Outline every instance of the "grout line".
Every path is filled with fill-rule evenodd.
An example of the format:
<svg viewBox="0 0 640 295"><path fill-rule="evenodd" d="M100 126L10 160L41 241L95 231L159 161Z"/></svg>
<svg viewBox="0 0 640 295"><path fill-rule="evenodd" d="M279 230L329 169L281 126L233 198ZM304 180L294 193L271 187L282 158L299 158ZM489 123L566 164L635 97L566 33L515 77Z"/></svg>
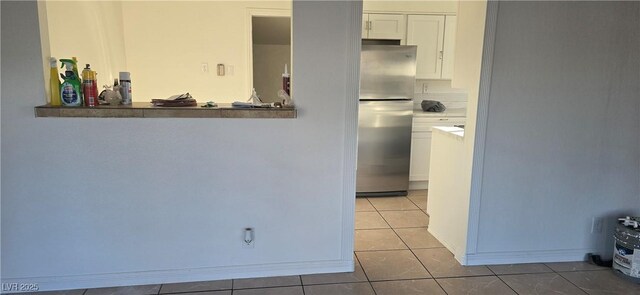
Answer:
<svg viewBox="0 0 640 295"><path fill-rule="evenodd" d="M396 228L391 227L391 228L394 232L407 247L412 254L423 267L438 286L445 294L449 294L446 291L424 264L417 256L411 247L408 246L405 241L401 238L399 234L397 233ZM419 208L421 208L416 204L411 200L411 199L407 197L411 202ZM419 210L425 213L425 214L427 213L421 210ZM427 226L428 228L428 223Z"/></svg>
<svg viewBox="0 0 640 295"><path fill-rule="evenodd" d="M231 289L237 291L243 290L247 290L266 289L280 288L297 287L302 285L278 285L276 286L269 286L257 287L253 287L238 289ZM195 291L197 293L198 292L203 292L222 291L227 291L225 290L205 290L201 291ZM189 292L185 292L188 293L195 292L193 291ZM272 278L270 277L264 277L267 278ZM249 279L253 279L251 278L246 278Z"/></svg>
<svg viewBox="0 0 640 295"><path fill-rule="evenodd" d="M373 286L373 285L371 281L368 281L369 286L370 286L374 293L374 295L377 295L377 293L374 287Z"/></svg>
<svg viewBox="0 0 640 295"><path fill-rule="evenodd" d="M501 282L514 292L516 294L520 294L507 283L497 274L489 267L485 265L486 268L489 269L490 272L494 274L494 276L498 278Z"/></svg>
<svg viewBox="0 0 640 295"><path fill-rule="evenodd" d="M436 279L433 275L424 264L417 256L413 250L413 249L410 248L410 250L411 252L418 261L427 271L431 277L445 294L449 294L447 292L442 286Z"/></svg>
<svg viewBox="0 0 640 295"><path fill-rule="evenodd" d="M356 254L354 250L354 255L359 264L362 269L365 276L365 277L373 289L373 285L372 287L371 282L363 265L360 261L359 256L358 258L357 252ZM355 270L354 268L354 272L355 274ZM374 292L375 294L375 289Z"/></svg>
<svg viewBox="0 0 640 295"><path fill-rule="evenodd" d="M440 284L435 278L424 264L417 256L414 252L398 234L396 231L396 228L392 227L380 212L378 212L383 218L384 221L389 225L391 229L394 233L403 243L418 262L424 268L427 273L436 283L445 294L448 294ZM369 281L371 285L371 281L369 280ZM378 210L377 207L376 210ZM364 271L364 266L363 269ZM375 288L374 291L375 293Z"/></svg>
<svg viewBox="0 0 640 295"><path fill-rule="evenodd" d="M583 292L583 293L588 294L588 292L576 284L574 282L563 276L562 275L560 272L555 272L554 270L554 274L555 273L560 276L560 277L574 286Z"/></svg>
<svg viewBox="0 0 640 295"><path fill-rule="evenodd" d="M299 275L301 290L302 288L302 294L305 295L305 291L304 284L302 279L302 275Z"/></svg>
<svg viewBox="0 0 640 295"><path fill-rule="evenodd" d="M426 209L425 207L423 210L423 208L410 198L408 197L407 197L413 204L421 210L425 211Z"/></svg>
<svg viewBox="0 0 640 295"><path fill-rule="evenodd" d="M476 275L458 276L446 276L434 278L435 279L455 279L468 278L487 277L495 277L498 275L493 274L490 274L486 275Z"/></svg>
<svg viewBox="0 0 640 295"><path fill-rule="evenodd" d="M361 262L358 256L354 250L354 255L355 259L355 261L356 259L358 266L359 264L362 269L364 274L365 274L365 279L366 277L367 281L369 281L368 277L365 270L364 271L364 267L363 267ZM355 273L355 266L354 268L354 275Z"/></svg>
<svg viewBox="0 0 640 295"><path fill-rule="evenodd" d="M551 271L552 272L531 272L513 273L496 274L494 275L501 276L508 276L525 275L535 275L552 274L556 273Z"/></svg>

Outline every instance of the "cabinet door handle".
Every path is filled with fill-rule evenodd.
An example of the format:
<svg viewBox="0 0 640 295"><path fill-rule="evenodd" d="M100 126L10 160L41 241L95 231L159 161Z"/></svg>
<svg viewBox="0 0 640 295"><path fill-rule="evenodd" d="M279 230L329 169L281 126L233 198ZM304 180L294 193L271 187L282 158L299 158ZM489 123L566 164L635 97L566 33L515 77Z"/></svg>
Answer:
<svg viewBox="0 0 640 295"><path fill-rule="evenodd" d="M368 21L369 25L369 29L370 31L373 30L372 27L372 21Z"/></svg>
<svg viewBox="0 0 640 295"><path fill-rule="evenodd" d="M438 120L442 121L446 121L449 119L445 118L441 118Z"/></svg>
<svg viewBox="0 0 640 295"><path fill-rule="evenodd" d="M441 59L442 61L443 57L443 51L441 51L443 50L439 51L439 59Z"/></svg>

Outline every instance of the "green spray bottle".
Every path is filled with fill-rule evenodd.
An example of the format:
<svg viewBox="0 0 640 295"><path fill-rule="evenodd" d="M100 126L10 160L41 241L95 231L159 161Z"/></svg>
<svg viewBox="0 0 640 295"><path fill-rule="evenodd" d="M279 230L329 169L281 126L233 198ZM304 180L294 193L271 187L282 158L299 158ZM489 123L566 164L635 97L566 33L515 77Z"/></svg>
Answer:
<svg viewBox="0 0 640 295"><path fill-rule="evenodd" d="M77 74L74 70L75 61L70 59L61 59L62 67L66 67L65 75L61 74L63 81L60 87L60 95L62 102L64 106L82 106L81 81Z"/></svg>

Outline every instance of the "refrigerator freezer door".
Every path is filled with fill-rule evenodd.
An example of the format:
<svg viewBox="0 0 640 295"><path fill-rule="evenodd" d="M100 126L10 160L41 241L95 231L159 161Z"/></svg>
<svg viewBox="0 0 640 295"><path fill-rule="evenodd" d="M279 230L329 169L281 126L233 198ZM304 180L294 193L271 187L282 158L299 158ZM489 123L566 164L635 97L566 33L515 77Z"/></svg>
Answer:
<svg viewBox="0 0 640 295"><path fill-rule="evenodd" d="M361 101L359 107L358 148L356 189L358 195L391 194L395 193L406 194L409 183L409 175L413 106L413 101Z"/></svg>
<svg viewBox="0 0 640 295"><path fill-rule="evenodd" d="M415 91L416 57L417 46L370 45L363 45L361 55L361 66L360 99L369 100L412 99Z"/></svg>

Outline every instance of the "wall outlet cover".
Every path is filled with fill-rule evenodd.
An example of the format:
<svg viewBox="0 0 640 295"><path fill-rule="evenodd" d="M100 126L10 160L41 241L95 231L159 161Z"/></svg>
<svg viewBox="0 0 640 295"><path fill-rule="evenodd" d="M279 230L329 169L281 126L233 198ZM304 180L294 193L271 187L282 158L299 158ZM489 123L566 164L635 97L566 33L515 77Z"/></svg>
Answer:
<svg viewBox="0 0 640 295"><path fill-rule="evenodd" d="M604 222L602 218L594 217L592 218L592 222L591 233L593 234L597 234L602 233L603 229L603 222Z"/></svg>

